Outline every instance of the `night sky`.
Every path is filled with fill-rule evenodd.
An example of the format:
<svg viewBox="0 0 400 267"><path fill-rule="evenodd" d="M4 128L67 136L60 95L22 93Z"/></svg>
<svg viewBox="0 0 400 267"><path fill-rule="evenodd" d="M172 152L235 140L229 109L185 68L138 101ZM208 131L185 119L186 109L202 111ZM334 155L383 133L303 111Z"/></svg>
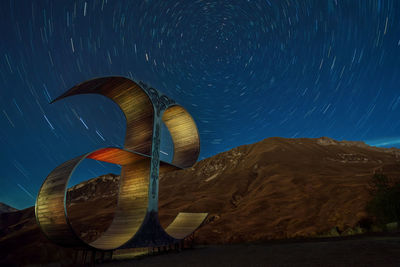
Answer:
<svg viewBox="0 0 400 267"><path fill-rule="evenodd" d="M76 84L95 77L118 75L142 81L168 95L186 108L195 119L201 136L201 159L243 144L253 143L272 136L291 137L317 137L326 136L340 140L361 140L376 146L400 146L400 1L368 0L359 1L349 0L285 0L139 1L114 1L110 0L86 1L27 1L1 0L0 5L0 201L21 209L33 205L40 186L49 172L64 161L102 147L123 145L125 126L123 114L113 102L99 95L87 95L71 97L50 105L50 101ZM116 172L119 168L88 160L72 179L71 184L110 172ZM161 155L168 159L171 154L170 138L164 133Z"/></svg>

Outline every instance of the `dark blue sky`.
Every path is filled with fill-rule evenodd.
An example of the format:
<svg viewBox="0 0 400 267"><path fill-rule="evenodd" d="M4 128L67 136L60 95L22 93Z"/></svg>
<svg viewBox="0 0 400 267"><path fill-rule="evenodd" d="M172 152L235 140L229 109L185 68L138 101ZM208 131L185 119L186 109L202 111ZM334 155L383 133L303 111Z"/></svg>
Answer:
<svg viewBox="0 0 400 267"><path fill-rule="evenodd" d="M49 101L76 84L95 77L115 75L124 76L143 81L163 92L187 108L197 123L201 136L201 159L243 144L253 143L271 136L294 137L314 137L327 136L341 140L362 140L375 145L398 146L400 142L400 1L313 0L185 1L114 1L110 0L86 1L0 1L0 146L0 201L21 208L33 205L38 189L49 172L58 165L75 156L106 146L122 146L125 130L124 117L115 104L99 95L87 95L68 98L50 105ZM74 183L115 170L89 161L77 174ZM162 148L170 154L168 144Z"/></svg>

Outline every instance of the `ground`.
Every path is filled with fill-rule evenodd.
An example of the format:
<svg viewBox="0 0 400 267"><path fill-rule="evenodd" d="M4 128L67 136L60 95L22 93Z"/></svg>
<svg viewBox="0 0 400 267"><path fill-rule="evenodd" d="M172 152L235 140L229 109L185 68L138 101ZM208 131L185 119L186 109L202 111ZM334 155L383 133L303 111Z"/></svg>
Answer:
<svg viewBox="0 0 400 267"><path fill-rule="evenodd" d="M170 252L157 255L146 256L141 258L127 261L115 261L101 264L100 266L400 266L400 234L390 234L384 235L363 236L356 236L345 238L337 238L306 240L277 241L264 243L252 244L215 245L199 246L193 249L189 249L179 252Z"/></svg>

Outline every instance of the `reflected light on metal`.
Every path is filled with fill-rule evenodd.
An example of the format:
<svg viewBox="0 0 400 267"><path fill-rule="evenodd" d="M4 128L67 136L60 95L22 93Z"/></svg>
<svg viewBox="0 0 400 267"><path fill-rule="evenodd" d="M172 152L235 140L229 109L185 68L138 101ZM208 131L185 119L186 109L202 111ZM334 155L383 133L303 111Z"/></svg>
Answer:
<svg viewBox="0 0 400 267"><path fill-rule="evenodd" d="M40 190L36 201L35 210L37 222L44 233L50 240L60 245L70 247L88 247L104 250L111 250L120 247L160 246L178 242L198 228L206 218L207 213L179 213L175 220L164 230L158 222L158 178L159 172L166 172L192 166L198 158L200 147L198 131L194 120L185 109L166 96L142 83L138 83L123 77L105 77L84 82L75 86L53 101L59 100L69 96L83 94L100 94L112 100L118 105L125 115L127 126L124 149L110 147L104 148L82 155L63 163L54 169L46 178ZM93 242L87 243L75 232L69 219L66 207L66 194L68 182L76 167L86 158L122 165L119 189L118 202L112 223L106 231ZM174 146L174 152L172 164L159 161L160 141L160 130L163 121L170 132Z"/></svg>
<svg viewBox="0 0 400 267"><path fill-rule="evenodd" d="M175 105L167 109L164 113L162 119L169 131L173 141L174 147L174 154L172 164L183 167L190 167L196 162L199 155L200 149L200 142L197 127L193 119L187 111L181 106Z"/></svg>
<svg viewBox="0 0 400 267"><path fill-rule="evenodd" d="M193 229L197 229L206 218L208 214L209 213L190 213L180 212L170 225L166 228L166 232L171 236L172 236L177 239L182 239L189 235L193 232Z"/></svg>

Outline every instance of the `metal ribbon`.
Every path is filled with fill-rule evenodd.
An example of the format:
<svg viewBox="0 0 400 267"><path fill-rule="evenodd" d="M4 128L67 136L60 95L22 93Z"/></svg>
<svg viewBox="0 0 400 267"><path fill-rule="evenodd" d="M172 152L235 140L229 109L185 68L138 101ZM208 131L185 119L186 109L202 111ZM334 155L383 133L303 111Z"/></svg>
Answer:
<svg viewBox="0 0 400 267"><path fill-rule="evenodd" d="M71 247L87 247L103 250L109 250L120 248L167 245L178 242L190 234L200 226L206 217L208 213L179 213L173 222L164 231L158 220L158 199L159 173L190 167L196 162L200 149L199 134L194 120L186 110L171 99L141 82L137 83L124 77L104 77L87 81L75 86L53 101L54 102L70 96L84 94L100 94L114 101L124 113L127 125L124 149L110 147L97 150L67 161L55 168L46 178L40 190L36 201L35 210L36 220L44 234L52 241L62 246ZM88 243L75 232L69 219L66 207L66 194L68 182L75 168L86 158L122 165L117 208L112 222L108 229L95 241ZM166 125L171 135L174 146L174 151L172 163L160 162L159 156L160 146L160 131L162 121Z"/></svg>

